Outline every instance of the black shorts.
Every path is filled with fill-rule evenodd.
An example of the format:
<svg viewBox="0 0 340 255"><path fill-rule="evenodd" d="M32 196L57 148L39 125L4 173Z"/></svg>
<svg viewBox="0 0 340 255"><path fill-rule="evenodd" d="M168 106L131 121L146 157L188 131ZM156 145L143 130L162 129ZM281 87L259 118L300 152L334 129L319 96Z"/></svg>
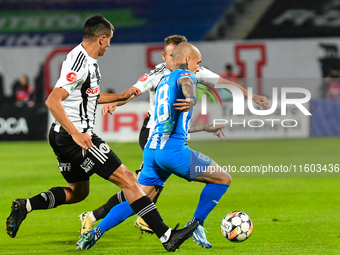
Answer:
<svg viewBox="0 0 340 255"><path fill-rule="evenodd" d="M144 149L144 148L148 140L149 134L150 129L146 127L149 121L150 117L149 113L148 115L144 120L142 127L140 131L139 137L139 141L140 147L141 147L143 151Z"/></svg>
<svg viewBox="0 0 340 255"><path fill-rule="evenodd" d="M103 140L93 133L92 138L92 142L94 145L83 156L83 150L79 145L75 143L71 136L61 127L59 132L54 131L54 123L49 131L49 141L58 160L60 172L61 172L64 178L68 183L72 183L89 180L90 176L95 173L104 178L104 179L108 179L110 176L122 163L118 157Z"/></svg>

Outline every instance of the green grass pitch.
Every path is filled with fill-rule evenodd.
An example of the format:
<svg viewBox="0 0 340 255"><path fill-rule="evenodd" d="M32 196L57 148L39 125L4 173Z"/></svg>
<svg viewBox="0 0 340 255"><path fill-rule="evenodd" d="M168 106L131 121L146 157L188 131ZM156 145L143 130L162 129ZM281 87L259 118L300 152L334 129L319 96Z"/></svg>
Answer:
<svg viewBox="0 0 340 255"><path fill-rule="evenodd" d="M296 172L288 174L274 173L270 175L249 173L233 173L233 181L228 191L207 219L205 223L208 239L214 247L210 251L197 246L191 239L184 243L176 253L181 254L340 254L340 226L339 222L340 202L340 186L339 173L326 174L322 172L313 174ZM75 244L78 240L80 224L77 216L84 211L92 210L106 202L109 197L119 191L118 187L96 176L91 177L91 193L83 202L72 205L64 205L52 210L36 211L29 214L21 226L17 236L13 239L6 234L5 221L9 214L11 201L16 198L30 197L55 186L62 186L66 184L57 167L57 162L53 153L47 142L0 142L0 188L1 192L0 207L0 219L2 223L0 234L0 254L165 254L166 252L155 235L142 234L133 225L135 217L130 218L117 227L107 232L95 246L87 251L75 251ZM339 164L339 138L243 141L222 141L190 142L191 147L208 155L221 165L231 165L238 169L242 166L265 165L282 166L313 164ZM176 177L171 177L166 184L157 206L165 222L172 228L179 222L182 226L190 220L196 207L203 184L199 183L189 183ZM246 212L252 219L254 226L253 235L243 243L231 243L222 236L220 229L221 220L229 211L240 210ZM111 143L109 144L131 171L137 169L141 161L142 153L137 143Z"/></svg>

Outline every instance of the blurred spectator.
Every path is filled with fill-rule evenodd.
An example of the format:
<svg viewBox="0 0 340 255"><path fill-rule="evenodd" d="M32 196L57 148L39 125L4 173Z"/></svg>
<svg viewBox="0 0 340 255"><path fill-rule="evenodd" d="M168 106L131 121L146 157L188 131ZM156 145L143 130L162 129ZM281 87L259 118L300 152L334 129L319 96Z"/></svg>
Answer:
<svg viewBox="0 0 340 255"><path fill-rule="evenodd" d="M14 100L15 100L15 105L18 107L27 106L29 107L33 107L35 103L34 102L33 98L34 94L34 89L33 87L29 85L29 81L27 75L22 75L19 80L15 82L12 88Z"/></svg>
<svg viewBox="0 0 340 255"><path fill-rule="evenodd" d="M236 83L238 83L239 76L238 73L234 72L233 70L233 66L230 64L226 64L225 67L225 72L221 74L220 73L220 77Z"/></svg>
<svg viewBox="0 0 340 255"><path fill-rule="evenodd" d="M328 98L331 99L339 99L340 97L340 78L339 69L336 67L332 67L329 74L325 79L325 82L323 88L323 96Z"/></svg>
<svg viewBox="0 0 340 255"><path fill-rule="evenodd" d="M220 77L226 79L230 81L238 84L244 87L244 83L243 82L240 78L240 75L236 72L234 72L233 67L231 64L226 64L225 67L225 73L224 71L221 75L220 73ZM223 89L220 89L219 95L223 101L230 100L232 99L232 94L227 91Z"/></svg>

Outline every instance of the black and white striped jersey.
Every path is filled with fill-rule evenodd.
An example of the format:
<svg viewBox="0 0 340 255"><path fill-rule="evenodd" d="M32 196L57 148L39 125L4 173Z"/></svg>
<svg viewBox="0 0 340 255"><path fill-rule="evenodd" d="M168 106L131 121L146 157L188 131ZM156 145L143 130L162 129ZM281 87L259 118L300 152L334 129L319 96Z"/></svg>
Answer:
<svg viewBox="0 0 340 255"><path fill-rule="evenodd" d="M71 121L80 132L86 132L92 135L95 121L95 113L100 91L100 83L101 77L98 64L96 59L91 58L81 44L80 44L71 51L68 54L62 65L60 77L57 82L55 88L60 87L65 89L69 95L62 102L64 108L67 115ZM59 132L60 125L56 120L55 131Z"/></svg>
<svg viewBox="0 0 340 255"><path fill-rule="evenodd" d="M140 77L140 78L133 86L139 88L142 93L149 91L149 96L150 106L149 111L150 118L148 123L146 127L151 129L155 126L154 115L156 95L156 90L159 83L163 76L169 74L171 71L166 67L166 63L162 63L157 65L154 69ZM203 67L200 67L200 71L196 73L197 83L206 83L214 87L217 83L219 79L219 75Z"/></svg>

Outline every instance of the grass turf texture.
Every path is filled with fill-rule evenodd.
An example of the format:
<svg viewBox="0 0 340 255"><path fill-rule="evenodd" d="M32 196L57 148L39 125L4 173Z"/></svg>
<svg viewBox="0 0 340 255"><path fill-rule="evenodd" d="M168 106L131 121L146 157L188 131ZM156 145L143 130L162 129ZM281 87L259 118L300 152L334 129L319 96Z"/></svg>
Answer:
<svg viewBox="0 0 340 255"><path fill-rule="evenodd" d="M205 225L208 231L207 236L213 246L211 250L202 249L190 240L184 243L176 253L181 254L340 254L340 226L339 222L340 196L340 180L336 178L234 178L229 190L206 220ZM96 176L91 177L91 192L84 202L72 205L64 205L52 210L38 211L29 214L21 226L17 236L13 239L6 235L5 221L9 214L11 201L17 198L33 196L52 187L66 184L58 170L55 157L47 142L1 142L0 147L1 176L0 181L1 196L0 205L0 218L3 223L2 231L0 231L0 254L145 254L157 254L166 253L155 235L142 234L132 225L136 217L131 217L119 226L107 232L95 246L88 251L75 251L75 244L78 240L80 223L77 217L81 212L94 209L106 202L109 197L119 191L118 187ZM231 141L190 142L191 147L212 157L221 165L247 166L265 164L277 165L304 164L339 164L339 138L324 138L322 139L290 140ZM165 221L172 228L180 221L183 227L193 216L203 184L199 183L189 183L176 177L171 177L168 181L157 205ZM252 219L254 226L253 235L243 243L231 243L223 237L220 231L220 223L225 214L234 210L245 211ZM132 170L138 169L142 154L137 143L110 143L110 145L126 165Z"/></svg>

